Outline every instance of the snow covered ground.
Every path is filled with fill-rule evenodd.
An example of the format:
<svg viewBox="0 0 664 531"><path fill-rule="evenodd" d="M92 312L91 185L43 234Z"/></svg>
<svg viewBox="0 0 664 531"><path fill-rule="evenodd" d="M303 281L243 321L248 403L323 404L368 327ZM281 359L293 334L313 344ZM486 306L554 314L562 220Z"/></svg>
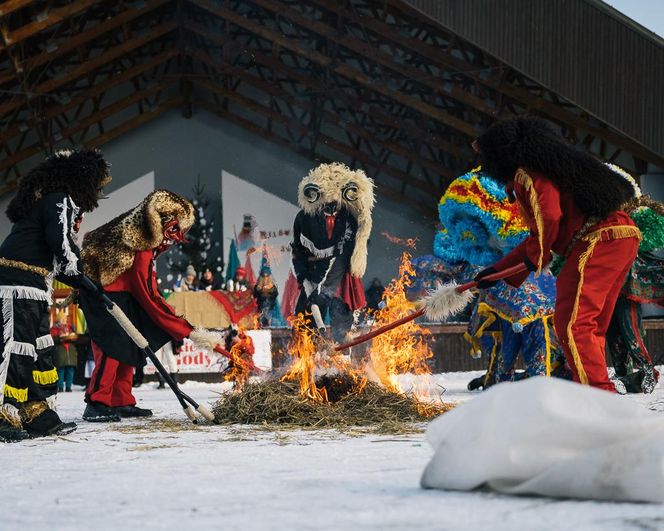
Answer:
<svg viewBox="0 0 664 531"><path fill-rule="evenodd" d="M664 530L664 505L620 504L511 497L487 493L464 493L421 490L419 476L432 453L421 435L348 437L332 432L262 432L250 429L190 425L169 390L157 390L150 383L135 391L141 406L154 409L155 419L125 421L115 424L91 424L80 421L78 430L71 435L0 446L0 469L2 473L2 494L0 498L0 530L133 529L308 529L453 530L457 529L584 530ZM446 388L447 400L466 400L473 396L464 389L472 374L458 373L437 376L438 383ZM79 421L84 408L82 391L59 395L58 407L63 419ZM214 402L220 385L188 383L182 387L200 402ZM664 413L664 389L660 385L653 395L624 398Z"/></svg>

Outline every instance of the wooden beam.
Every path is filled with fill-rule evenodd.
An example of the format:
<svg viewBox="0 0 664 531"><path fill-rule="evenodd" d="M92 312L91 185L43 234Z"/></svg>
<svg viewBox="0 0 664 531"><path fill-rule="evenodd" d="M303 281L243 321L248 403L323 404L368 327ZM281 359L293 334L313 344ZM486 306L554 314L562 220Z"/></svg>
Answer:
<svg viewBox="0 0 664 531"><path fill-rule="evenodd" d="M44 112L40 121L43 121L57 117L88 100L99 96L110 89L124 82L141 75L151 69L156 67L178 55L178 51L174 48L165 51L144 63L139 63L119 74L110 76L103 81L97 82L89 89L80 91L65 104L48 107ZM16 135L22 128L18 125L0 133L0 143ZM35 121L33 122L22 122L21 125L26 125L33 128L39 122Z"/></svg>
<svg viewBox="0 0 664 531"><path fill-rule="evenodd" d="M34 3L34 0L9 0L0 4L0 16L5 16L11 13L29 5Z"/></svg>
<svg viewBox="0 0 664 531"><path fill-rule="evenodd" d="M473 126L458 118L440 109L402 92L396 91L377 83L373 79L351 65L334 61L324 54L302 46L293 40L252 21L246 17L218 5L209 0L187 0L191 3L223 19L227 19L234 24L258 35L296 53L308 60L334 72L341 76L402 104L411 107L424 115L436 120L461 132L471 138L475 138L478 133Z"/></svg>
<svg viewBox="0 0 664 531"><path fill-rule="evenodd" d="M299 155L307 159L311 160L309 150L297 145L286 139L268 131L245 118L236 115L218 105L205 101L196 101L197 105L209 112L217 115L224 119L241 127L271 142L294 151ZM435 209L419 202L411 199L396 191L377 182L376 187L379 193L396 200L422 213L425 218L431 220ZM324 162L332 162L332 160L326 158L317 156L316 160Z"/></svg>
<svg viewBox="0 0 664 531"><path fill-rule="evenodd" d="M140 8L128 8L120 12L98 24L66 39L59 43L57 49L52 52L44 52L36 56L25 58L21 63L23 70L28 72L43 64L48 63L70 51L74 50L94 39L119 27L129 23L138 18L168 3L170 3L174 0L147 0L144 6ZM13 77L3 73L0 76L0 85L5 83Z"/></svg>
<svg viewBox="0 0 664 531"><path fill-rule="evenodd" d="M63 73L60 77L43 82L34 89L35 95L45 95L54 90L62 86L72 82L87 74L112 61L163 36L176 29L179 25L174 21L168 21L158 26L148 33L134 38L127 41L90 60L78 65L71 70ZM15 101L10 101L4 104L0 105L0 116L3 116L20 106L24 103L21 98L15 98Z"/></svg>
<svg viewBox="0 0 664 531"><path fill-rule="evenodd" d="M178 50L174 48L161 53L145 63L140 63L126 70L120 74L112 76L102 82L96 84L88 90L80 92L75 96L66 104L48 108L44 115L44 119L48 120L60 115L83 103L88 100L98 96L118 85L142 74L153 68L158 66L178 55ZM10 139L21 133L21 128L18 124L13 127L5 130L0 133L0 143L6 143ZM28 127L35 127L35 123L28 123Z"/></svg>
<svg viewBox="0 0 664 531"><path fill-rule="evenodd" d="M226 64L220 63L203 52L194 52L194 56L211 67L233 77L237 77L269 95L283 100L307 112L312 113L311 105L275 89L274 85L258 78L250 74L245 70ZM294 122L278 113L245 97L221 87L217 87L210 82L196 80L197 84L227 98L236 100L247 106L251 106L254 111L275 120L280 121L293 130L301 130L301 124ZM415 178L400 170L390 165L385 165L387 169L385 173L404 182L408 185L421 189L428 194L438 196L442 190L431 186L427 183ZM345 127L352 130L368 142L377 141L365 131L348 123ZM340 118L326 111L324 117L339 126ZM389 147L393 147L403 154L406 150L391 143ZM415 158L412 153L406 153L411 158Z"/></svg>
<svg viewBox="0 0 664 531"><path fill-rule="evenodd" d="M69 138L89 126L89 125L118 112L123 109L136 102L139 95L141 99L157 91L162 86L157 86L127 97L107 107L113 111L105 112L103 108L99 113L99 117L93 116L62 132L62 135ZM35 144L0 161L0 170L13 166L19 162L28 158L41 151L41 144ZM53 135L47 139L49 146L56 145L58 141ZM174 79L171 83L175 83Z"/></svg>
<svg viewBox="0 0 664 531"><path fill-rule="evenodd" d="M54 25L80 13L96 3L100 3L100 0L80 0L68 3L66 6L50 10L49 15L42 20L39 20L23 26L9 33L6 38L7 46L12 46Z"/></svg>
<svg viewBox="0 0 664 531"><path fill-rule="evenodd" d="M431 79L431 75L419 69L403 63L394 62L393 56L368 43L346 34L342 35L334 28L324 23L310 18L281 2L273 0L249 0L253 3L293 22L304 29L315 32L329 40L337 43L349 50L387 68L404 77L429 88L443 97L453 99L489 116L495 117L495 108L487 105L486 101L456 87L447 90L439 81ZM338 3L322 0L309 0L309 2L338 16L350 20L355 20L351 16L352 10L341 10Z"/></svg>

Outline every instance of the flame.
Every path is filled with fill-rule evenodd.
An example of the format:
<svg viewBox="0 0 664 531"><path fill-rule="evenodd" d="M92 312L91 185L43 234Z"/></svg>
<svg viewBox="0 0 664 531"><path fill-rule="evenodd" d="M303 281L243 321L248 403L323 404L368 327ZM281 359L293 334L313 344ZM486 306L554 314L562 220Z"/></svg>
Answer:
<svg viewBox="0 0 664 531"><path fill-rule="evenodd" d="M384 231L381 233L390 243L403 246L413 250L416 249L419 238L409 238L405 239L392 235L386 231Z"/></svg>
<svg viewBox="0 0 664 531"><path fill-rule="evenodd" d="M397 375L407 373L417 375L430 374L430 369L426 361L434 355L426 342L432 334L416 322L412 321L402 326L395 328L374 338L370 351L370 359L371 367L381 383L391 392L405 393L397 379ZM376 325L380 326L390 323L411 313L415 310L415 304L406 298L406 288L412 284L411 278L416 274L410 262L410 255L405 251L402 256L399 271L399 277L391 281L384 291L383 297L384 307L375 313ZM420 390L415 389L414 394L425 394Z"/></svg>
<svg viewBox="0 0 664 531"><path fill-rule="evenodd" d="M328 402L327 392L324 388L320 389L316 386L315 377L317 347L315 341L316 332L308 325L309 314L301 313L288 318L293 330L293 334L289 349L294 358L293 362L287 373L282 377L281 381L299 381L299 392L302 397L307 398L315 402Z"/></svg>
<svg viewBox="0 0 664 531"><path fill-rule="evenodd" d="M426 361L434 355L427 344L431 332L413 321L374 338L370 351L370 362L362 368L356 368L341 355L323 355L320 351L334 351L310 324L310 314L299 314L288 318L294 332L288 349L294 358L288 370L281 380L298 382L300 397L320 403L329 402L326 388L316 386L316 374L344 373L351 376L355 382L354 392L361 393L371 373L389 391L401 394L410 392L417 398L427 396L428 382L422 387L418 377L418 387L404 390L396 377L401 374L425 375L431 373ZM383 295L384 308L375 312L376 324L380 326L410 314L416 306L406 298L406 289L415 273L410 261L410 255L404 251L401 261L398 278L389 283ZM437 409L426 400L418 404L421 415L432 416Z"/></svg>
<svg viewBox="0 0 664 531"><path fill-rule="evenodd" d="M229 352L231 359L230 369L224 376L225 381L234 383L234 391L241 391L248 381L254 367L253 360L253 346L251 338L245 332L245 328L241 327L238 331L241 340L232 345Z"/></svg>

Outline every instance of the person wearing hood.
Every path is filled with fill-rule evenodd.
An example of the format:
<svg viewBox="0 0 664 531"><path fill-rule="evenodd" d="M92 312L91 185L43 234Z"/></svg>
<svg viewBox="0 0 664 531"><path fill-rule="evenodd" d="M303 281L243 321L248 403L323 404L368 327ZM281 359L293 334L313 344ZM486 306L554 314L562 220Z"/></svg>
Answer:
<svg viewBox="0 0 664 531"><path fill-rule="evenodd" d="M632 219L620 208L633 194L632 186L608 167L589 155L568 144L547 121L534 117L521 117L494 124L473 143L473 148L478 152L483 171L504 183L521 208L530 230L529 236L508 254L476 276L480 289L492 286L495 282L481 281L486 275L520 264L525 264L525 271L505 279L513 286L519 287L532 271L539 275L551 261L554 254L565 257L565 263L557 278L554 325L575 381L613 392L621 382L609 380L605 351L606 335L614 308L627 274L637 253L641 234Z"/></svg>

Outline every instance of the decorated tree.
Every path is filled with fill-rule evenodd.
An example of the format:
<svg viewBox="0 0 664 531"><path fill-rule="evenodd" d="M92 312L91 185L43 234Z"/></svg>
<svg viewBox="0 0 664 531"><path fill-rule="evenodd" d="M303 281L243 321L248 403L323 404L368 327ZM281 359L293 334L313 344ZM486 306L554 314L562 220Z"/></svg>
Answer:
<svg viewBox="0 0 664 531"><path fill-rule="evenodd" d="M166 277L169 284L177 281L183 276L188 265L192 265L199 276L208 267L219 278L223 269L223 263L218 249L219 241L215 240L214 227L215 223L213 218L208 216L208 210L210 202L205 193L205 187L200 182L200 175L193 189L193 197L191 201L195 210L195 222L187 234L188 243L176 244L167 252L167 265L170 272Z"/></svg>

